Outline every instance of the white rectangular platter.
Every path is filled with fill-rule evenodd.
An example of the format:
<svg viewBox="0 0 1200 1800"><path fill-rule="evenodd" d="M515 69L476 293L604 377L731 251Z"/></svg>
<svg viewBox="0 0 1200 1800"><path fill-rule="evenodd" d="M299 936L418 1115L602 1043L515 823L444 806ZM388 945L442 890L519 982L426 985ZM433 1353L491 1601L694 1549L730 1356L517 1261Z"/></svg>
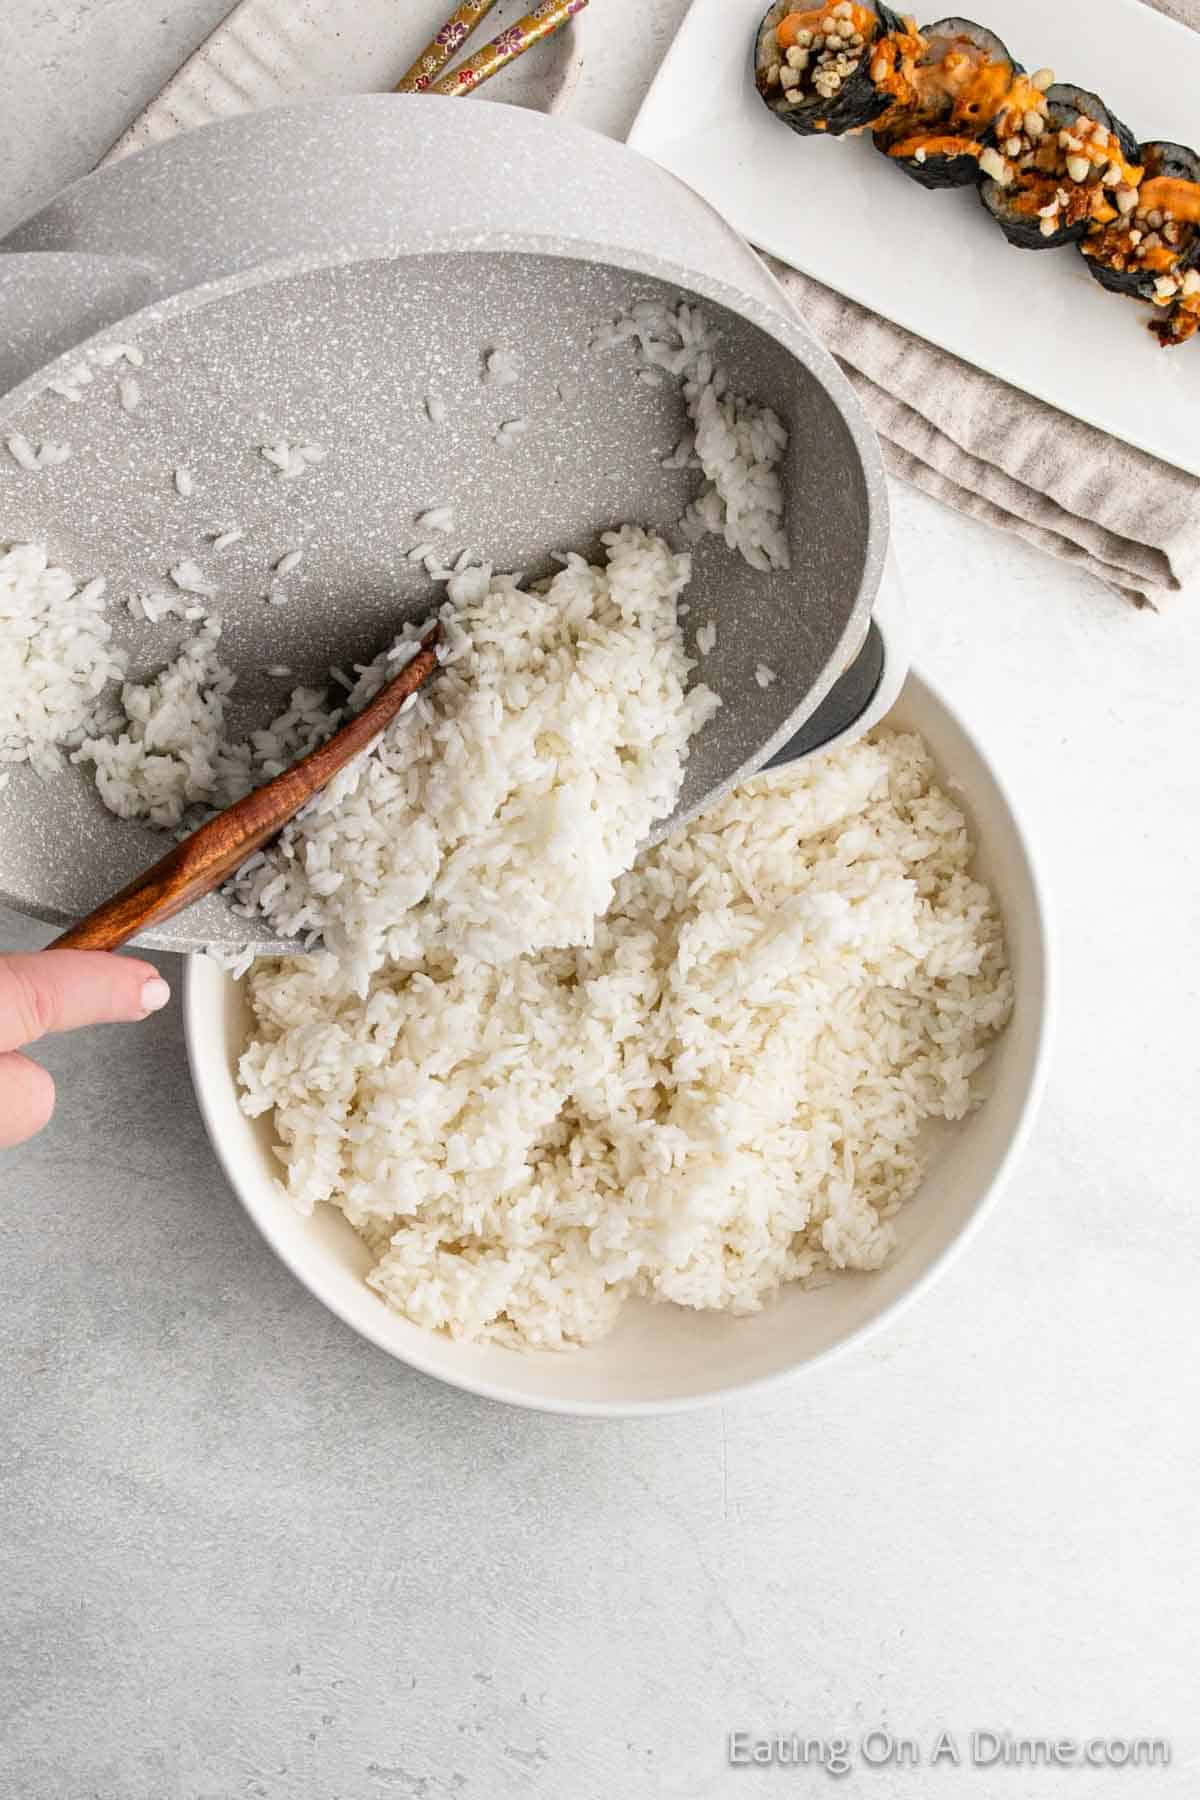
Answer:
<svg viewBox="0 0 1200 1800"><path fill-rule="evenodd" d="M695 0L635 121L629 142L699 190L749 241L909 330L1063 410L1188 471L1200 474L1200 339L1165 352L1145 328L1150 309L1107 294L1088 274L1075 250L1035 253L1010 247L970 189L930 194L887 165L867 136L835 140L801 138L775 119L757 96L752 79L752 38L768 0ZM999 34L1017 60L1098 93L1141 139L1165 138L1200 147L1200 35L1131 0L978 0L978 20Z"/></svg>

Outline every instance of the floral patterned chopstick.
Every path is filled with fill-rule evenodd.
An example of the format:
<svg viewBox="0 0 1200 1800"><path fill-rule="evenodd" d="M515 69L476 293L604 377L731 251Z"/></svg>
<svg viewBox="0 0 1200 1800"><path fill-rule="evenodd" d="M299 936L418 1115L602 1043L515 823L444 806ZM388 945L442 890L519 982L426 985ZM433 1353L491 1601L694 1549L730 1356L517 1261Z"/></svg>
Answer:
<svg viewBox="0 0 1200 1800"><path fill-rule="evenodd" d="M511 62L560 29L585 8L589 0L543 0L528 15L506 29L482 49L439 78L433 79L494 0L468 0L451 18L430 47L407 74L396 91L461 96L472 92ZM452 34L454 42L442 43ZM431 57L435 59L433 68L428 67Z"/></svg>
<svg viewBox="0 0 1200 1800"><path fill-rule="evenodd" d="M426 92L436 76L440 74L446 64L495 4L495 0L463 0L432 41L422 52L398 84L395 91L399 93Z"/></svg>

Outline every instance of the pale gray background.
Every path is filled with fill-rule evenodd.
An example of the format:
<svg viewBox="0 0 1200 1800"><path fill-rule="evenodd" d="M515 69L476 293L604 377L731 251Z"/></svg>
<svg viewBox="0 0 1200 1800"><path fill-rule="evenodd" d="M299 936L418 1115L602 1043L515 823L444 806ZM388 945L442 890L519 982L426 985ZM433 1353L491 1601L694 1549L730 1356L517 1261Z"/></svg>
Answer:
<svg viewBox="0 0 1200 1800"><path fill-rule="evenodd" d="M726 1770L722 1734L730 1727L857 1733L879 1722L928 1742L941 1724L1049 1734L1167 1734L1176 1754L1168 1773L854 1772L841 1788L880 1798L1195 1795L1200 1777L1196 1696L1198 1367L1197 861L1200 593L1158 618L1126 611L1099 587L902 489L895 494L897 541L913 598L922 659L992 745L1041 840L1061 919L1065 1007L1047 1102L1030 1150L997 1214L942 1285L896 1327L768 1401L678 1419L600 1426L505 1412L410 1375L337 1325L275 1262L241 1213L208 1148L189 1089L176 1009L142 1027L85 1034L45 1050L62 1089L59 1116L41 1141L0 1161L0 1382L5 1418L0 1525L0 1794L7 1800L484 1800L825 1792L828 1777ZM226 8L213 0L7 0L0 18L0 229L87 167ZM586 71L575 114L616 133L625 127L685 0L600 0L613 28ZM20 921L2 920L3 942L34 941Z"/></svg>

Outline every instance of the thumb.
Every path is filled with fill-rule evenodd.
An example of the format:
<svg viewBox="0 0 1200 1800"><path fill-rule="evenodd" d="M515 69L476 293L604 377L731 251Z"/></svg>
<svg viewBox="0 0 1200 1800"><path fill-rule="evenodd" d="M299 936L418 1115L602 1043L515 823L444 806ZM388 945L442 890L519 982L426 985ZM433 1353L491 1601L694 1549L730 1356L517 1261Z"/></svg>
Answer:
<svg viewBox="0 0 1200 1800"><path fill-rule="evenodd" d="M168 986L151 964L105 952L65 950L50 950L33 954L0 955L0 1053L28 1044L47 1034L103 1022L140 1020L165 1005L171 994Z"/></svg>

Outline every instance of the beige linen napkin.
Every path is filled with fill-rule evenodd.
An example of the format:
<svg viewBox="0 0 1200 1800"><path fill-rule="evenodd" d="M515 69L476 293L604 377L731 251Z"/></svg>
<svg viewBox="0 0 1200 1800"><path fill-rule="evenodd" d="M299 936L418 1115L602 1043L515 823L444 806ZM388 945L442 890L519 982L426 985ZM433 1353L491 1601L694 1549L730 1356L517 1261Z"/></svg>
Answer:
<svg viewBox="0 0 1200 1800"><path fill-rule="evenodd" d="M801 315L843 365L881 438L888 467L896 475L965 513L1017 534L1052 554L1081 565L1138 605L1152 605L1200 575L1200 480L1053 408L941 350L799 273L771 260L770 265ZM1200 0L1144 0L1183 23L1200 30Z"/></svg>

